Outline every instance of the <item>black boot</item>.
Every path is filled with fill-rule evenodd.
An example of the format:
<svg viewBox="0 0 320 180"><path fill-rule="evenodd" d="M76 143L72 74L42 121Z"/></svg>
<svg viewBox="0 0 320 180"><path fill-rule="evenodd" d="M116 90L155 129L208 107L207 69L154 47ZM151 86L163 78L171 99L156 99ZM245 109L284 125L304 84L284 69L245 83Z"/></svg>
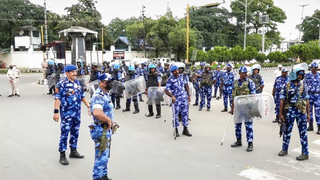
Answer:
<svg viewBox="0 0 320 180"><path fill-rule="evenodd" d="M187 127L184 127L182 134L190 137L193 135L189 132Z"/></svg>
<svg viewBox="0 0 320 180"><path fill-rule="evenodd" d="M63 151L64 152L60 152L60 158L59 162L63 165L68 165L69 163L67 159L66 158L65 152Z"/></svg>
<svg viewBox="0 0 320 180"><path fill-rule="evenodd" d="M313 127L313 123L309 123L309 128L308 126L307 131L313 131L314 130Z"/></svg>
<svg viewBox="0 0 320 180"><path fill-rule="evenodd" d="M237 139L237 141L231 145L231 147L235 147L242 146L242 144L241 139Z"/></svg>
<svg viewBox="0 0 320 180"><path fill-rule="evenodd" d="M134 102L134 106L135 110L133 113L134 114L136 114L140 112L139 109L138 102Z"/></svg>
<svg viewBox="0 0 320 180"><path fill-rule="evenodd" d="M71 154L70 152L69 158L84 158L84 156L79 154L76 149L71 149Z"/></svg>
<svg viewBox="0 0 320 180"><path fill-rule="evenodd" d="M310 159L308 158L308 154L301 154L300 156L296 157L296 160L301 161Z"/></svg>
<svg viewBox="0 0 320 180"><path fill-rule="evenodd" d="M248 146L246 149L247 152L251 152L253 149L253 144L254 143L250 142L249 141Z"/></svg>
<svg viewBox="0 0 320 180"><path fill-rule="evenodd" d="M194 103L193 106L198 106L198 103Z"/></svg>
<svg viewBox="0 0 320 180"><path fill-rule="evenodd" d="M120 97L117 97L116 100L116 108L114 109L120 109L121 108L120 103Z"/></svg>
<svg viewBox="0 0 320 180"><path fill-rule="evenodd" d="M157 113L155 118L158 118L156 119L161 118L161 106L160 105L156 105L156 109Z"/></svg>
<svg viewBox="0 0 320 180"><path fill-rule="evenodd" d="M148 113L147 117L150 117L154 115L153 110L153 106L152 105L148 105L149 115Z"/></svg>
<svg viewBox="0 0 320 180"><path fill-rule="evenodd" d="M215 95L211 98L216 98L216 95Z"/></svg>
<svg viewBox="0 0 320 180"><path fill-rule="evenodd" d="M227 112L228 110L226 106L225 106L223 110L220 112Z"/></svg>
<svg viewBox="0 0 320 180"><path fill-rule="evenodd" d="M126 109L123 109L123 112L126 112L130 111L130 101L127 101L126 104Z"/></svg>
<svg viewBox="0 0 320 180"><path fill-rule="evenodd" d="M178 131L178 128L175 128L176 136L177 137L181 136L180 135Z"/></svg>
<svg viewBox="0 0 320 180"><path fill-rule="evenodd" d="M98 180L113 180L109 178L108 178L107 174L105 175Z"/></svg>
<svg viewBox="0 0 320 180"><path fill-rule="evenodd" d="M279 116L277 115L275 120L271 122L274 123L278 123L279 121Z"/></svg>
<svg viewBox="0 0 320 180"><path fill-rule="evenodd" d="M318 129L317 134L320 135L320 125L318 125Z"/></svg>

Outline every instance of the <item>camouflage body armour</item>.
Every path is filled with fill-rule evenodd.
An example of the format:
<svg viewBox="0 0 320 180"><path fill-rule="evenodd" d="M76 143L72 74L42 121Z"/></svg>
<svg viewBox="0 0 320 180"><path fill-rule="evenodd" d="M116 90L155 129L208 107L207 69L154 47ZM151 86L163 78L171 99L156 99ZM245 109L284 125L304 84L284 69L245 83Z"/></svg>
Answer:
<svg viewBox="0 0 320 180"><path fill-rule="evenodd" d="M164 73L161 81L161 86L165 86L170 75L170 74L169 70L167 73Z"/></svg>
<svg viewBox="0 0 320 180"><path fill-rule="evenodd" d="M210 72L203 72L202 77L201 86L210 86L210 88L213 84L212 79L213 74Z"/></svg>
<svg viewBox="0 0 320 180"><path fill-rule="evenodd" d="M250 75L249 78L254 82L256 89L257 92L261 92L260 85L261 87L261 80L262 78L260 74L256 74L258 75L255 77L252 76L254 75Z"/></svg>
<svg viewBox="0 0 320 180"><path fill-rule="evenodd" d="M303 92L304 88L303 83L301 83L299 89L299 94L298 101L296 103L292 104L288 102L285 102L284 107L285 110L288 110L290 106L293 107L294 107L302 113L304 114L306 113L307 101L308 100L300 100L300 97ZM287 96L287 101L289 101L288 96L288 91L290 88L290 81L289 81L286 86L286 92L287 90L286 98Z"/></svg>
<svg viewBox="0 0 320 180"><path fill-rule="evenodd" d="M240 87L237 80L236 82L235 80L234 85L234 91L231 93L233 93L233 97L244 95L248 95L250 94L249 83L248 83L249 81L248 80L244 82L243 83Z"/></svg>

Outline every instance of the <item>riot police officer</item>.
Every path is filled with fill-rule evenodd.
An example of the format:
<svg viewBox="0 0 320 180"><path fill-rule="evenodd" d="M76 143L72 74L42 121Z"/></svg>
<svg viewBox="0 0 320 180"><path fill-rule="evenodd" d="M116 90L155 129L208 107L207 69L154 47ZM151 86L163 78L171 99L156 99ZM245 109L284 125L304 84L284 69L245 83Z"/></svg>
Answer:
<svg viewBox="0 0 320 180"><path fill-rule="evenodd" d="M232 69L232 65L228 63L226 67L227 67L227 71L222 74L222 81L223 93L224 105L224 109L220 112L227 112L228 110L227 105L228 107L228 99L229 97L230 107L232 107L232 94L233 84L236 77L235 73L231 71Z"/></svg>
<svg viewBox="0 0 320 180"><path fill-rule="evenodd" d="M276 119L272 122L275 123L279 122L279 118L280 100L280 93L281 91L285 86L289 80L288 74L288 70L285 68L283 68L282 71L282 75L277 77L276 78L273 86L273 90L272 94L274 98L274 100L276 107L275 106Z"/></svg>
<svg viewBox="0 0 320 180"><path fill-rule="evenodd" d="M103 62L102 71L104 73L110 73L111 75L111 69L110 62L109 61L105 61Z"/></svg>
<svg viewBox="0 0 320 180"><path fill-rule="evenodd" d="M239 74L240 78L239 79L234 81L234 85L232 95L233 100L235 98L233 97L244 95L254 94L256 93L255 89L255 85L253 81L251 79L247 78L247 67L243 66L239 68ZM251 152L253 149L253 137L252 118L250 119L249 120L247 116L240 114L237 118L237 122L244 121L246 129L246 134L248 145L246 149L247 152ZM242 136L241 130L242 128L242 123L235 123L235 133L237 140L234 144L231 145L231 147L237 147L242 146L241 136ZM232 101L232 105L231 112L229 113L233 114L234 110L234 101Z"/></svg>
<svg viewBox="0 0 320 180"><path fill-rule="evenodd" d="M112 76L115 81L124 82L124 80L120 69L120 65L118 63L114 63L116 64L113 64L113 69ZM120 96L123 95L119 93L121 92L114 92L112 93L111 94L111 98L114 106L116 110L121 108L120 103Z"/></svg>
<svg viewBox="0 0 320 180"><path fill-rule="evenodd" d="M307 73L304 82L307 84L309 97L310 97L309 101L310 105L309 104L310 110L310 121L308 129L308 131L313 131L313 106L315 110L315 115L316 123L318 127L317 134L320 135L320 74L318 71L317 73L318 64L317 62L313 62L311 65L311 72Z"/></svg>
<svg viewBox="0 0 320 180"><path fill-rule="evenodd" d="M134 96L132 97L134 98L128 98L126 102L126 109L123 109L123 112L127 112L131 110L130 109L131 100L133 100L134 104L135 111L132 113L135 114L139 113L139 107L137 95L136 95ZM139 74L137 72L136 74L135 67L133 65L129 65L128 68L128 73L126 77L126 81L127 81L138 78Z"/></svg>
<svg viewBox="0 0 320 180"><path fill-rule="evenodd" d="M135 73L139 76L143 76L143 72L142 68L139 67L139 63L135 62L134 63ZM142 98L142 94L139 94L139 98L140 102L144 102L144 100Z"/></svg>
<svg viewBox="0 0 320 180"><path fill-rule="evenodd" d="M218 101L222 95L221 83L221 79L222 73L220 64L219 66L218 64L217 69L214 73L214 81L215 79L214 88L214 94L213 98L217 98ZM219 89L220 95L219 97L216 97L217 92Z"/></svg>
<svg viewBox="0 0 320 180"><path fill-rule="evenodd" d="M297 68L290 73L290 80L283 89L280 96L281 100L280 105L280 116L281 122L285 122L285 129L283 137L283 141L282 150L277 154L280 156L286 156L288 153L288 149L293 127L295 119L297 120L297 124L299 131L302 148L302 152L300 156L295 158L300 161L307 160L309 156L307 132L307 121L310 122L309 101L309 97L308 93L307 84L302 81L304 77L305 72L301 68Z"/></svg>
<svg viewBox="0 0 320 180"><path fill-rule="evenodd" d="M165 63L163 73L162 72L161 86L166 86L166 83L168 79L170 76L169 64L167 63Z"/></svg>
<svg viewBox="0 0 320 180"><path fill-rule="evenodd" d="M199 111L201 111L205 104L205 99L207 96L207 111L210 111L210 104L212 96L212 90L213 80L213 75L211 71L210 72L211 68L210 65L206 65L205 68L205 69L201 76L200 86L201 92L201 100L200 104Z"/></svg>
<svg viewBox="0 0 320 180"><path fill-rule="evenodd" d="M160 87L161 85L161 79L160 75L156 70L156 66L154 64L150 64L148 68L147 80L146 85L146 94L148 94L148 88L151 87ZM156 117L157 119L161 117L161 107L160 102L156 102L156 110L157 112ZM152 105L148 105L149 115L148 113L147 117L150 117L154 115L153 111L153 107Z"/></svg>
<svg viewBox="0 0 320 180"><path fill-rule="evenodd" d="M59 82L56 87L55 93L54 114L53 119L58 122L59 118L59 109L60 107L61 127L61 133L59 146L60 158L59 162L64 165L68 165L69 163L65 156L65 152L67 149L67 142L69 133L70 131L70 138L69 143L71 151L69 158L81 158L85 157L81 155L77 152L77 144L78 140L80 123L81 107L81 100L86 105L90 115L90 109L80 82L76 78L76 71L77 67L74 65L69 65L65 67L65 70L67 77Z"/></svg>
<svg viewBox="0 0 320 180"><path fill-rule="evenodd" d="M77 75L78 77L84 75L83 62L81 59L79 59L76 61L77 67Z"/></svg>
<svg viewBox="0 0 320 180"><path fill-rule="evenodd" d="M262 93L264 86L264 82L262 77L259 73L261 69L261 66L257 64L252 66L252 73L249 77L255 84L256 89L256 93L258 94Z"/></svg>
<svg viewBox="0 0 320 180"><path fill-rule="evenodd" d="M101 72L98 68L98 67L97 63L93 62L95 63L92 63L91 70L90 78L90 82L97 80L98 78L101 74Z"/></svg>
<svg viewBox="0 0 320 180"><path fill-rule="evenodd" d="M195 77L196 75L196 80L194 81L194 85L193 83L196 93L196 99L194 104L192 105L194 106L198 106L199 98L201 92L200 92L201 90L199 86L199 84L201 80L202 73L204 72L204 68L205 64L203 61L201 64L200 62L200 66L201 68L196 72Z"/></svg>

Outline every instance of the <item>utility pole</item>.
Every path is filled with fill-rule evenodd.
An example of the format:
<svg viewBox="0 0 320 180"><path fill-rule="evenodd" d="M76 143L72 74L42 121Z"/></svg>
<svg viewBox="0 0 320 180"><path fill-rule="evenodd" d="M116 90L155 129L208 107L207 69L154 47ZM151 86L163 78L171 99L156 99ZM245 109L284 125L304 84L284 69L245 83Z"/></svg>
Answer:
<svg viewBox="0 0 320 180"><path fill-rule="evenodd" d="M190 8L188 3L187 8L187 45L186 43L187 47L187 53L186 51L187 56L186 63L190 62L189 61L189 29L190 23L189 25L189 20Z"/></svg>
<svg viewBox="0 0 320 180"><path fill-rule="evenodd" d="M146 45L145 40L146 42L146 37L145 22L145 13L144 15L145 11L145 7L143 4L142 9L141 13L142 11L143 24L143 34L144 38L143 42L143 46L145 58L146 58Z"/></svg>
<svg viewBox="0 0 320 180"><path fill-rule="evenodd" d="M46 0L44 0L44 14L45 18L44 16L45 20L45 28L44 26L45 30L45 44L48 44L48 40L47 27L47 11L46 4ZM48 60L48 48L46 48L46 57Z"/></svg>
<svg viewBox="0 0 320 180"><path fill-rule="evenodd" d="M298 5L302 7L301 21L301 23L299 29L299 39L297 40L301 41L301 27L303 20L303 15L304 7L308 6L310 4L307 4L303 5Z"/></svg>
<svg viewBox="0 0 320 180"><path fill-rule="evenodd" d="M262 33L263 37L262 35L262 52L264 55L265 51L265 24L269 23L269 16L267 15L262 15L259 20L260 24L263 24L263 28Z"/></svg>

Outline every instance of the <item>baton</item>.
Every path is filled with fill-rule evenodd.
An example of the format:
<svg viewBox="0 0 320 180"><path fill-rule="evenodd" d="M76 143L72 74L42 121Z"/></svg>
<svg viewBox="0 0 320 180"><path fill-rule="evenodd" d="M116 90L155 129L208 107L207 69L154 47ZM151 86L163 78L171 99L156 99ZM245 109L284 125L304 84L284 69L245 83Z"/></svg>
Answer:
<svg viewBox="0 0 320 180"><path fill-rule="evenodd" d="M228 127L231 119L232 115L230 114L229 120L228 120L226 128L221 142L221 146L222 146L225 138Z"/></svg>

